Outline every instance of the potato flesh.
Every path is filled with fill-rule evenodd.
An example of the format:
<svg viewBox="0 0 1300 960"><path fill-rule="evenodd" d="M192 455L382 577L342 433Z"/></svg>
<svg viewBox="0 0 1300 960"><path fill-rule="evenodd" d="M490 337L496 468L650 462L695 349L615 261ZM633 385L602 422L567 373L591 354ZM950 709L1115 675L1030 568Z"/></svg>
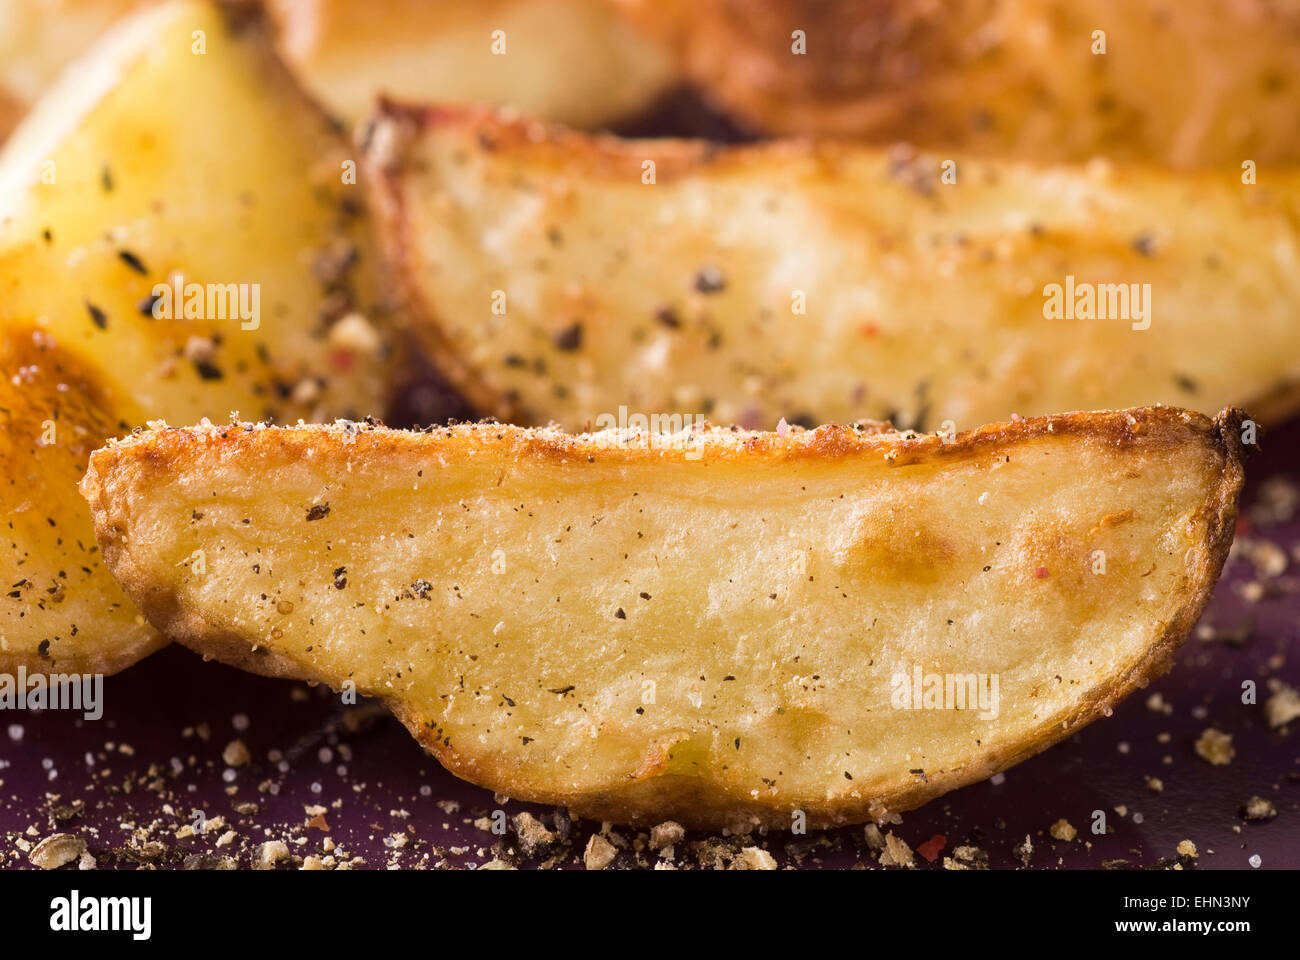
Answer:
<svg viewBox="0 0 1300 960"><path fill-rule="evenodd" d="M1212 414L1228 403L1246 403L1254 416L1274 418L1293 408L1300 365L1300 329L1292 320L1300 295L1300 173L1275 169L1256 186L1243 186L1235 173L1182 176L1105 167L1050 169L955 158L956 184L941 183L943 154L906 160L887 150L787 145L709 150L700 143L601 140L549 131L473 111L393 114L414 139L381 195L428 349L484 411L515 422L609 425L619 412L706 414L714 421L771 429L781 417L810 425L872 417L929 430L950 419L959 430L1005 417L1170 402ZM1150 328L1136 314L1110 319L1047 319L1045 288L1072 277L1076 285L1149 284ZM656 183L641 182L648 161L656 162Z"/></svg>
<svg viewBox="0 0 1300 960"><path fill-rule="evenodd" d="M381 356L331 344L321 315L331 295L365 303L367 279L357 267L325 290L313 261L358 228L339 215L347 188L339 182L342 148L324 118L275 74L256 35L233 36L210 5L179 3L140 15L80 64L27 120L0 163L0 376L1 464L6 485L0 499L4 533L0 577L9 586L0 602L0 670L108 673L124 668L162 643L101 567L88 512L75 487L92 449L152 417L225 419L232 410L284 419L382 413ZM176 272L187 282L260 285L259 329L245 331L243 317L154 319L140 305ZM205 34L206 53L192 53L195 30ZM314 397L289 392L310 378Z"/></svg>
<svg viewBox="0 0 1300 960"><path fill-rule="evenodd" d="M353 123L368 117L379 94L424 101L489 103L513 106L533 115L582 127L594 127L621 119L648 105L678 78L665 50L627 24L606 0L392 0L360 6L348 0L275 0L270 7L282 33L279 49L306 86L340 116Z"/></svg>
<svg viewBox="0 0 1300 960"><path fill-rule="evenodd" d="M988 775L1053 741L1147 662L1166 631L1198 607L1218 571L1211 542L1231 535L1210 504L1241 475L1202 431L1167 422L1126 448L1103 437L1044 434L899 466L887 456L897 434L840 457L639 458L576 447L571 457L520 457L513 428L481 427L471 443L377 431L338 441L304 431L169 431L98 452L85 487L112 568L157 625L197 649L266 672L311 678L382 697L453 773L514 797L562 804L604 819L725 824L746 820L787 827L795 809L819 823L863 819ZM927 674L998 674L999 713L891 709L892 678L917 667Z"/></svg>

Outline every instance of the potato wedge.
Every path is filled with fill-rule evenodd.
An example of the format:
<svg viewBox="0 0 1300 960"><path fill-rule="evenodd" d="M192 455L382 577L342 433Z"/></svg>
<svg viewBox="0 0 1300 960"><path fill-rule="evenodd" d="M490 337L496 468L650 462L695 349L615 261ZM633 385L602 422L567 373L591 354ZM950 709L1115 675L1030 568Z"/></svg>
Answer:
<svg viewBox="0 0 1300 960"><path fill-rule="evenodd" d="M279 50L306 86L331 109L352 124L368 116L379 93L421 100L489 103L514 106L530 114L581 127L598 127L624 118L649 105L678 80L674 61L665 48L627 22L608 0L381 0L358 5L352 0L271 0L270 9L280 29Z"/></svg>
<svg viewBox="0 0 1300 960"><path fill-rule="evenodd" d="M808 425L873 417L924 430L950 420L959 428L1030 414L1171 402L1210 414L1230 403L1251 403L1256 417L1277 417L1295 409L1300 371L1300 172L1271 172L1259 185L1245 186L1234 175L1169 173L1104 166L1052 168L936 157L829 144L722 147L695 141L636 141L589 137L473 109L387 106L370 136L371 185L393 265L426 348L448 377L484 413L517 423L622 426L620 412L703 414L718 422L771 427L782 417ZM1085 319L1080 296L1093 289L1096 319ZM1050 288L1060 288L1060 318L1052 314Z"/></svg>
<svg viewBox="0 0 1300 960"><path fill-rule="evenodd" d="M695 826L788 825L800 809L812 825L834 825L907 809L1022 760L1101 715L1167 665L1208 598L1231 542L1242 471L1241 415L1229 409L1217 421L1168 407L1023 419L945 438L831 426L783 434L697 429L671 436L612 431L577 436L484 423L413 433L350 424L269 429L247 424L147 431L95 451L83 486L106 563L155 627L201 653L259 673L313 680L383 698L416 738L454 774L515 798L565 805L591 818L645 824L669 817ZM908 709L898 677L978 676L986 709Z"/></svg>
<svg viewBox="0 0 1300 960"><path fill-rule="evenodd" d="M770 134L866 137L884 143L902 140L928 147L979 152L1025 161L1085 160L1097 155L1185 167L1214 166L1236 171L1244 160L1267 163L1300 161L1300 138L1293 119L1300 110L1300 3L1295 0L940 0L928 3L900 0L618 0L649 31L669 42L685 74L720 105Z"/></svg>
<svg viewBox="0 0 1300 960"><path fill-rule="evenodd" d="M280 72L256 23L231 25L208 4L178 3L135 15L70 71L7 144L0 162L0 352L3 363L0 460L8 485L0 510L9 531L0 554L0 578L10 586L0 604L0 670L112 673L159 644L95 558L89 515L74 488L90 450L152 417L226 418L232 410L280 420L382 414L388 358L370 304L375 293L357 187L341 183L341 164L350 157L334 126ZM162 308L155 287L185 281L170 310Z"/></svg>

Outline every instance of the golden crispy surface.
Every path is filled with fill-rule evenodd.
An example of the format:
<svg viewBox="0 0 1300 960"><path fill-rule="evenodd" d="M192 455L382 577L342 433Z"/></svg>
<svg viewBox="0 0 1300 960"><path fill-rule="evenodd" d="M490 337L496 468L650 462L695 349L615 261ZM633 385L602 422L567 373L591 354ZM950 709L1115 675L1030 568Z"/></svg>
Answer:
<svg viewBox="0 0 1300 960"><path fill-rule="evenodd" d="M383 412L383 345L359 350L353 338L339 339L330 323L351 309L369 313L370 264L359 219L347 213L357 187L340 183L340 164L347 156L330 124L278 74L253 26L232 34L210 5L178 3L137 15L81 62L28 118L0 157L0 337L3 348L4 436L0 438L0 464L8 487L0 517L6 525L0 568L3 583L27 582L0 599L0 669L40 665L75 671L112 672L159 644L97 567L88 515L74 490L90 449L150 418L166 416L187 422L231 412L286 420ZM179 278L205 287L200 306L187 317L184 298L171 316L155 316L149 305L155 286ZM258 311L245 320L225 286L257 294ZM206 53L191 53L195 30L204 32ZM208 300L207 284L220 285L221 299ZM44 441L47 421L57 424L52 440Z"/></svg>
<svg viewBox="0 0 1300 960"><path fill-rule="evenodd" d="M338 115L353 123L369 115L379 93L429 101L510 104L534 115L582 127L593 127L619 120L650 104L676 80L676 67L665 49L625 21L608 0L385 0L360 4L351 0L271 0L270 9L280 28L280 51L307 87Z"/></svg>
<svg viewBox="0 0 1300 960"><path fill-rule="evenodd" d="M448 375L486 413L517 422L599 425L619 410L708 415L717 422L773 427L781 416L810 425L871 417L932 429L947 419L962 428L1011 416L1170 402L1212 413L1227 403L1251 403L1256 416L1279 416L1293 409L1300 368L1300 269L1300 171L1271 171L1254 187L1233 174L1182 174L1110 167L1054 168L957 159L948 184L941 157L829 144L718 148L696 141L632 141L584 136L471 109L410 109L389 105L371 149L377 212L426 347ZM1053 283L1062 290L1062 315L1044 316ZM1079 290L1097 295L1091 316L1084 317ZM642 182L653 162L655 183Z"/></svg>
<svg viewBox="0 0 1300 960"><path fill-rule="evenodd" d="M646 29L668 41L687 76L723 106L768 133L855 137L989 153L1019 160L1083 160L1099 154L1121 159L1237 169L1245 158L1261 163L1300 161L1300 140L1293 120L1300 106L1296 67L1300 60L1300 3L1295 0L927 0L618 0ZM800 30L806 53L794 53Z"/></svg>
<svg viewBox="0 0 1300 960"><path fill-rule="evenodd" d="M105 568L91 528L86 504L76 490L92 451L125 426L112 417L120 405L106 390L96 370L39 331L9 329L0 334L0 517L4 539L0 541L0 574L4 579L4 597L0 599L0 663L8 674L22 666L30 673L80 672L109 674L130 665L165 643L162 637L147 623Z"/></svg>
<svg viewBox="0 0 1300 960"><path fill-rule="evenodd" d="M689 446L614 431L576 436L483 423L414 434L353 424L275 429L242 424L144 432L96 451L82 486L108 566L156 627L204 654L265 674L317 680L384 698L422 744L456 775L513 797L565 805L590 818L646 823L666 818L712 827L748 822L788 828L797 809L814 825L852 821L908 808L1023 759L1097 717L1163 667L1195 621L1227 556L1242 478L1239 413L1227 410L1217 421L1169 407L1049 417L985 427L952 439L832 427L786 434L696 431ZM895 708L900 674L981 676L987 710Z"/></svg>

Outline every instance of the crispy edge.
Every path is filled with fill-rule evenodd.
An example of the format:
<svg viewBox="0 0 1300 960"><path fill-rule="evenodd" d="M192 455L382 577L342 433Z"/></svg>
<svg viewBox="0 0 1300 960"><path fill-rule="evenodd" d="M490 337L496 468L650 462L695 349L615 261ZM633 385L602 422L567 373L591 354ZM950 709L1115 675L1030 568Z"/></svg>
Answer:
<svg viewBox="0 0 1300 960"><path fill-rule="evenodd" d="M843 802L803 805L810 826L821 829L911 810L951 790L980 781L1038 753L1113 710L1121 700L1171 669L1175 652L1195 625L1214 588L1233 540L1238 498L1244 481L1243 412L1227 407L1213 420L1193 411L1158 407L1053 415L988 425L959 435L947 444L940 435L881 433L838 424L781 435L713 428L705 463L757 458L771 462L834 459L878 451L895 465L966 459L1048 435L1082 435L1122 450L1140 443L1157 450L1192 442L1204 444L1222 465L1192 523L1200 534L1185 582L1184 601L1141 660L1123 676L1103 678L1084 694L1078 707L1065 721L1048 720L1031 740L985 751L960 768L906 783L884 794ZM206 657L261 675L335 685L335 681L280 653L250 649L248 638L212 628L167 585L153 582L123 540L136 491L159 474L182 471L198 462L197 447L217 440L233 448L228 455L251 448L257 436L271 430L282 439L279 454L289 456L310 443L318 461L334 455L412 454L431 441L450 454L483 443L503 443L503 454L514 462L681 461L680 451L602 445L621 436L617 431L580 435L507 426L488 422L433 429L423 434L347 424L276 427L237 423L225 427L163 428L115 441L94 453L80 490L90 503L100 549L111 570L148 619L163 633ZM788 828L791 808L768 806L716 788L702 789L692 778L651 776L584 798L531 790L507 761L489 767L434 740L420 711L395 698L383 698L386 705L426 751L455 776L518 799L567 806L584 817L641 825L672 815L693 826L716 828L744 825Z"/></svg>

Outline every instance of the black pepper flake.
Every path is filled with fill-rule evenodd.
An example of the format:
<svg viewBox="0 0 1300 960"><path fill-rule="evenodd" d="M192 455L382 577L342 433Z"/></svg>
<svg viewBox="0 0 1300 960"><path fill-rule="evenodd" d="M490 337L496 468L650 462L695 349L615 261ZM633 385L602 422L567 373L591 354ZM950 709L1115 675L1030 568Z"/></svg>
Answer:
<svg viewBox="0 0 1300 960"><path fill-rule="evenodd" d="M561 688L549 689L548 692L559 695L564 695L574 690L576 688L572 685Z"/></svg>
<svg viewBox="0 0 1300 960"><path fill-rule="evenodd" d="M1144 256L1154 256L1156 251L1154 237L1148 233L1142 233L1133 240L1133 249Z"/></svg>
<svg viewBox="0 0 1300 960"><path fill-rule="evenodd" d="M680 329L681 325L681 320L676 310L673 306L664 306L656 310L654 315L656 320L662 325L671 329Z"/></svg>
<svg viewBox="0 0 1300 960"><path fill-rule="evenodd" d="M641 592L639 595L642 599L647 600L651 600L651 595L646 592Z"/></svg>
<svg viewBox="0 0 1300 960"><path fill-rule="evenodd" d="M328 503L313 505L306 514L306 520L311 521L318 520L328 515L330 511L330 507Z"/></svg>
<svg viewBox="0 0 1300 960"><path fill-rule="evenodd" d="M726 286L726 281L721 271L713 266L705 266L698 271L694 279L693 285L695 290L703 294L711 294L723 291Z"/></svg>
<svg viewBox="0 0 1300 960"><path fill-rule="evenodd" d="M195 369L201 379L206 381L219 380L223 379L224 374L221 368L208 360L196 360L192 361Z"/></svg>
<svg viewBox="0 0 1300 960"><path fill-rule="evenodd" d="M138 302L137 306L138 311L144 316L152 318L154 313L155 306L161 298L156 295L151 295Z"/></svg>
<svg viewBox="0 0 1300 960"><path fill-rule="evenodd" d="M581 323L575 323L556 334L553 339L554 344L557 349L567 352L577 351L581 348L583 340L583 327Z"/></svg>
<svg viewBox="0 0 1300 960"><path fill-rule="evenodd" d="M347 586L346 569L345 565L335 569L333 573L334 581L334 585L336 589L343 589Z"/></svg>
<svg viewBox="0 0 1300 960"><path fill-rule="evenodd" d="M123 249L118 252L119 258L130 268L140 274L146 275L148 271L138 256L128 250Z"/></svg>
<svg viewBox="0 0 1300 960"><path fill-rule="evenodd" d="M107 314L101 309L88 301L86 301L86 307L95 326L101 330L106 329L108 324Z"/></svg>
<svg viewBox="0 0 1300 960"><path fill-rule="evenodd" d="M626 618L626 613L621 607L616 610L615 615L614 613L615 618L625 620Z"/></svg>
<svg viewBox="0 0 1300 960"><path fill-rule="evenodd" d="M853 778L849 772L848 771L844 771L844 776L846 780L850 780L850 782Z"/></svg>
<svg viewBox="0 0 1300 960"><path fill-rule="evenodd" d="M114 181L110 167L106 164L101 167L101 186L104 192L108 193L113 191L114 187Z"/></svg>
<svg viewBox="0 0 1300 960"><path fill-rule="evenodd" d="M1196 393L1198 389L1196 381L1184 374L1175 374L1173 378L1175 384L1181 389L1189 393Z"/></svg>

